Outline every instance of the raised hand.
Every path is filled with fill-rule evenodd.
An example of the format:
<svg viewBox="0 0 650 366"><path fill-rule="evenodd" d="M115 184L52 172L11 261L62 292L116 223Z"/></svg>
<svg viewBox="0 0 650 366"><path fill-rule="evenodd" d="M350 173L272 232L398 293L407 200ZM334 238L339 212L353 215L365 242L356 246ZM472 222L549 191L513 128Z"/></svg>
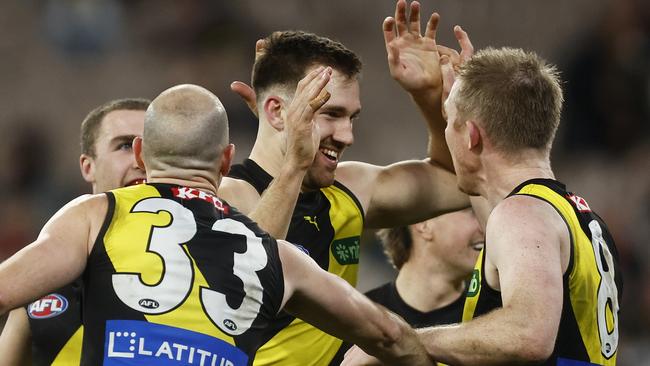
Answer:
<svg viewBox="0 0 650 366"><path fill-rule="evenodd" d="M244 101L255 116L258 117L258 115L255 91L247 84L243 82L239 81L233 81L230 86L231 90L240 96ZM260 39L256 41L255 50L255 62L264 54L266 44L264 39Z"/></svg>
<svg viewBox="0 0 650 366"><path fill-rule="evenodd" d="M424 36L420 33L420 5L417 1L411 2L407 21L406 9L407 5L406 0L399 0L396 5L395 16L386 18L383 23L383 29L385 44L387 52L389 69L392 77L410 94L425 92L440 92L442 84L439 62L439 55L435 40L439 17L438 13L433 13L428 21Z"/></svg>
<svg viewBox="0 0 650 366"><path fill-rule="evenodd" d="M231 90L240 96L247 105L253 114L258 117L257 105L256 100L256 94L254 90L247 84L241 81L233 81L230 86Z"/></svg>
<svg viewBox="0 0 650 366"><path fill-rule="evenodd" d="M443 92L442 97L444 102L448 96L460 66L473 56L474 52L474 48L467 33L457 24L454 28L454 34L461 48L461 52L459 53L454 49L441 45L437 45L437 46L441 59L440 63L443 76Z"/></svg>
<svg viewBox="0 0 650 366"><path fill-rule="evenodd" d="M293 98L289 106L280 113L284 123L284 131L286 142L285 161L298 169L306 169L311 165L320 144L320 135L317 123L313 121L314 114L319 109L329 100L330 95L325 88L330 79L332 72L332 68L320 66L308 73L298 84Z"/></svg>

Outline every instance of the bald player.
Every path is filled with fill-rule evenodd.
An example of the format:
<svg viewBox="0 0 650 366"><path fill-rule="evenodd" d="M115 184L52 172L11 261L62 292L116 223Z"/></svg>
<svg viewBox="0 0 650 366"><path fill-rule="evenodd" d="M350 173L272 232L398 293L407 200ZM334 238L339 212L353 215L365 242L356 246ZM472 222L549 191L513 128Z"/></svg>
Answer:
<svg viewBox="0 0 650 366"><path fill-rule="evenodd" d="M217 197L219 183L230 167L234 146L228 143L228 125L225 110L216 96L199 86L181 85L167 90L154 100L146 113L143 137L134 139L134 152L139 166L146 169L148 183L114 190L103 194L82 196L66 205L46 224L37 240L0 265L0 314L84 275L83 321L85 327L81 365L202 364L239 366L252 364L256 349L267 339L269 328L279 311L285 310L362 347L368 352L391 364L406 365L425 365L431 362L410 327L371 302L342 280L322 270L306 255L287 242L274 240L249 219ZM329 79L327 70L308 74L308 98L294 108L302 110L308 119L321 105L312 103Z"/></svg>
<svg viewBox="0 0 650 366"><path fill-rule="evenodd" d="M83 331L81 323L81 278L73 283L57 290L23 308L19 308L11 311L0 338L0 352L4 365L10 366L27 364L38 365L60 365L79 364ZM93 194L121 187L142 183L145 177L144 171L136 164L132 149L132 140L142 134L145 112L151 101L139 98L130 98L110 101L95 108L85 117L81 125L81 146L80 167L83 178L91 184Z"/></svg>

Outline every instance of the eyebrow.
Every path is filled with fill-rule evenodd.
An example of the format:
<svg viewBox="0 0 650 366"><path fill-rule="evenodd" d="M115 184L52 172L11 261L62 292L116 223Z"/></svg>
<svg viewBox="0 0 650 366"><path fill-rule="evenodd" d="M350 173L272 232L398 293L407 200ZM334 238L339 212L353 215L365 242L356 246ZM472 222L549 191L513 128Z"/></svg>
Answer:
<svg viewBox="0 0 650 366"><path fill-rule="evenodd" d="M344 107L340 106L323 106L320 111L325 111L334 112L342 114L348 114L348 109ZM351 114L351 118L355 118L356 117L361 113L361 109L359 108Z"/></svg>
<svg viewBox="0 0 650 366"><path fill-rule="evenodd" d="M137 135L120 135L115 137L110 140L109 145L113 146L113 145L117 143L128 142L132 142Z"/></svg>

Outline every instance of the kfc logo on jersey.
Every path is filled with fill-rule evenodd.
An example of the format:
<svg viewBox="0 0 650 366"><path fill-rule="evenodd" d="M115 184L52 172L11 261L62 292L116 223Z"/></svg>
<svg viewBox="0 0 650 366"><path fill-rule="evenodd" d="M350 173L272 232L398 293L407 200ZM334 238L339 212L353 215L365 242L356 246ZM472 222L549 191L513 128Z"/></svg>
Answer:
<svg viewBox="0 0 650 366"><path fill-rule="evenodd" d="M228 207L225 205L216 197L203 191L194 188L180 187L173 187L172 190L174 197L186 200L199 199L208 202L212 204L219 210L227 214L228 212Z"/></svg>
<svg viewBox="0 0 650 366"><path fill-rule="evenodd" d="M68 300L64 296L57 294L50 294L32 303L28 307L28 314L31 319L43 319L55 317L66 311L68 306Z"/></svg>
<svg viewBox="0 0 650 366"><path fill-rule="evenodd" d="M579 212L591 212L591 210L587 202L584 198L571 194L567 196L567 197L572 201Z"/></svg>

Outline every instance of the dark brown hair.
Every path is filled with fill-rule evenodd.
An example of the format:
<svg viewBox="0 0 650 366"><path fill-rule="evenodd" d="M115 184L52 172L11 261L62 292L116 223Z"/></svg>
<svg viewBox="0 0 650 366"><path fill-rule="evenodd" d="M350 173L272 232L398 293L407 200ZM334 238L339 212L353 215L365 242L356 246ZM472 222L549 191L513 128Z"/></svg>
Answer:
<svg viewBox="0 0 650 366"><path fill-rule="evenodd" d="M357 77L363 65L357 55L340 43L314 34L301 31L282 31L273 33L265 39L265 47L263 55L256 60L253 70L252 79L252 85L259 97L270 87L280 85L293 92L299 82L304 76L309 68L315 65L322 65L331 67L349 78Z"/></svg>

